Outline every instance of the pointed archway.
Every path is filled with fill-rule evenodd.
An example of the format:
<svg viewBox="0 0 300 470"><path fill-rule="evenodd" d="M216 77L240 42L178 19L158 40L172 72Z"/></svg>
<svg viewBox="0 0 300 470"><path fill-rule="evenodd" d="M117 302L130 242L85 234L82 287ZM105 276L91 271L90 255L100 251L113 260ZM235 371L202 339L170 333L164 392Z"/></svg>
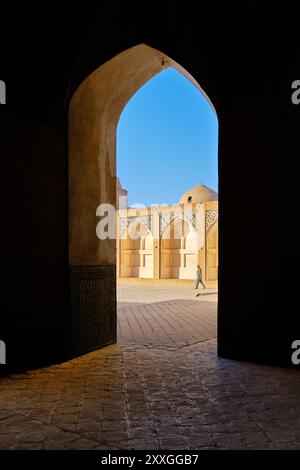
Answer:
<svg viewBox="0 0 300 470"><path fill-rule="evenodd" d="M98 239L95 230L98 221L96 213L97 207L102 204L116 205L116 129L121 112L128 101L141 86L154 76L166 68L171 66L188 78L210 102L204 92L190 74L178 64L161 52L144 44L140 44L119 54L98 68L83 81L71 99L69 113L69 260L71 280L71 346L72 354L78 354L116 341L116 305L115 290L116 242L115 238Z"/></svg>

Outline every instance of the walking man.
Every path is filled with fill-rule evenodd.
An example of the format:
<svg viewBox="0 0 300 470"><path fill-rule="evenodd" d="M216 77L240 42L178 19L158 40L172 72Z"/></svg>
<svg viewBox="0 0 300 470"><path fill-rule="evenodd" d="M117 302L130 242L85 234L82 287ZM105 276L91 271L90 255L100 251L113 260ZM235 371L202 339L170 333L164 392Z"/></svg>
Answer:
<svg viewBox="0 0 300 470"><path fill-rule="evenodd" d="M206 287L203 281L202 276L202 271L200 265L197 265L196 280L194 290L198 289L199 283L201 283L203 287L204 290Z"/></svg>

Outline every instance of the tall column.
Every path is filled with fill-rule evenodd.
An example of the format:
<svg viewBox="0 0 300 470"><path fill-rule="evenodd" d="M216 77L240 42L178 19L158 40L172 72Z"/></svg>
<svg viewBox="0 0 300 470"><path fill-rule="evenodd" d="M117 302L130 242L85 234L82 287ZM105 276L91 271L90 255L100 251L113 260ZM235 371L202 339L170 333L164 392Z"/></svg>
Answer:
<svg viewBox="0 0 300 470"><path fill-rule="evenodd" d="M153 219L153 279L159 279L160 277L160 243L159 224L160 218L159 209L157 208L152 208L151 211Z"/></svg>
<svg viewBox="0 0 300 470"><path fill-rule="evenodd" d="M206 280L206 239L205 216L205 204L200 204L196 209L196 217L198 217L198 249L197 264L199 264L202 270L203 279Z"/></svg>
<svg viewBox="0 0 300 470"><path fill-rule="evenodd" d="M185 266L185 238L183 233L182 236L180 246L180 264L179 275L179 279L181 279L181 268L184 268Z"/></svg>

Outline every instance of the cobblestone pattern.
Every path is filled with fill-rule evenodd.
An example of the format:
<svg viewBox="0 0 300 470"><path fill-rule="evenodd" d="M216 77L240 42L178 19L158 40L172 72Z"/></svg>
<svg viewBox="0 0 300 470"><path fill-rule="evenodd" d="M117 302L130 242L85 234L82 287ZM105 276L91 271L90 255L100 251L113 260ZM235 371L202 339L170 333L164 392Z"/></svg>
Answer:
<svg viewBox="0 0 300 470"><path fill-rule="evenodd" d="M135 348L137 347L162 348L176 348L213 338L217 336L216 325L216 307L215 303L202 301L201 304L197 301L193 300L173 300L146 304L134 304L131 306L124 306L124 303L118 310L118 338L120 344Z"/></svg>
<svg viewBox="0 0 300 470"><path fill-rule="evenodd" d="M65 363L0 379L0 449L239 449L300 449L300 375L298 371L244 363L216 358L216 338L184 346L180 336L183 331L186 342L189 332L195 331L202 315L204 325L214 325L216 304L212 302L209 311L208 302L191 300L186 311L182 301L175 301L172 311L172 300L152 303L153 311L149 309L149 303L144 305L135 298L135 307L127 307L122 304L119 314L120 343ZM152 347L150 330L155 334L168 320L172 325L169 331L165 329L159 340ZM199 318L195 318L190 329L190 315L197 315L197 305ZM180 318L175 321L171 314L178 309ZM156 315L155 326L151 327L151 314ZM126 330L127 319L134 327ZM140 313L139 326L133 324ZM163 347L163 340L170 341ZM195 340L192 334L190 344Z"/></svg>

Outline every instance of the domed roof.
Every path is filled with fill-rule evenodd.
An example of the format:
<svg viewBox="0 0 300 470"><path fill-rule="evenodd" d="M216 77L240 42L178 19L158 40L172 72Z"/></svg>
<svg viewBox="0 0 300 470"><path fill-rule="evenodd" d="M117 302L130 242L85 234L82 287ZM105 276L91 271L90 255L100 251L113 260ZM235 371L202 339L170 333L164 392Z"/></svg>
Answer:
<svg viewBox="0 0 300 470"><path fill-rule="evenodd" d="M217 201L218 199L218 195L216 192L204 185L199 185L195 187L186 192L181 198L179 202L181 204L192 203L199 204L204 203L210 201Z"/></svg>

